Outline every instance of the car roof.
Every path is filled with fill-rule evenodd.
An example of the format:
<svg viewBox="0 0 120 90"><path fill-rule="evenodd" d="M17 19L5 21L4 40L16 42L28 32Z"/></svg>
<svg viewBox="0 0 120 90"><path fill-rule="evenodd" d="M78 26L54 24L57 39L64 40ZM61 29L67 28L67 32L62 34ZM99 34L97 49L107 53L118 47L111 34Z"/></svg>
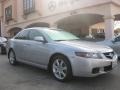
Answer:
<svg viewBox="0 0 120 90"><path fill-rule="evenodd" d="M23 30L27 30L34 29L42 31L47 30L59 30L57 31L61 30L59 31L63 30L58 28L54 28L42 27L35 27L31 28L27 28Z"/></svg>

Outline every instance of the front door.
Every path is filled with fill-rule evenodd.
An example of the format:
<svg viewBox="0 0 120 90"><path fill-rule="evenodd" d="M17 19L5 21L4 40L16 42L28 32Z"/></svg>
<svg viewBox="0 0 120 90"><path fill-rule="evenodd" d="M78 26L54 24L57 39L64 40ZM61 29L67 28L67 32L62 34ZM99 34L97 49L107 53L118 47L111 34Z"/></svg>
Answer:
<svg viewBox="0 0 120 90"><path fill-rule="evenodd" d="M37 41L34 40L35 37L39 36L43 36L39 31L35 30L31 30L29 34L29 41L27 41L27 43L25 47L25 51L24 49L25 52L25 56L26 60L29 60L27 61L35 63L45 65L49 62L47 62L49 57L49 45L46 43L41 42Z"/></svg>

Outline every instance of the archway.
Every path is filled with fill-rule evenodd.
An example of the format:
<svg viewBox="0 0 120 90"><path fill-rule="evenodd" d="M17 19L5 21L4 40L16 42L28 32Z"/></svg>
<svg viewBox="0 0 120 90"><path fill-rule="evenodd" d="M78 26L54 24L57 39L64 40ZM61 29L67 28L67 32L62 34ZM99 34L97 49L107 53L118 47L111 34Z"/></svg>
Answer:
<svg viewBox="0 0 120 90"><path fill-rule="evenodd" d="M78 14L80 15L75 15L64 18L56 22L59 29L60 28L61 28L73 33L80 37L85 37L90 34L94 34L94 35L100 32L96 32L98 31L98 29L102 31L103 33L103 31L102 27L97 28L93 28L93 29L90 27L96 24L98 24L104 22L103 15L93 14Z"/></svg>
<svg viewBox="0 0 120 90"><path fill-rule="evenodd" d="M22 28L16 27L12 28L7 32L10 34L10 38L11 37L15 36L18 32L22 30Z"/></svg>

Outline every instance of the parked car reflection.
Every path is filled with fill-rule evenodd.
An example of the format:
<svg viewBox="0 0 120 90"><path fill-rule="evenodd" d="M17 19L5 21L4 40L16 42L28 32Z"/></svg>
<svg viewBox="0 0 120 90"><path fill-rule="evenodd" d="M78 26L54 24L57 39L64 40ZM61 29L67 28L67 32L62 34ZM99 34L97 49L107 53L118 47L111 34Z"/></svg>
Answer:
<svg viewBox="0 0 120 90"><path fill-rule="evenodd" d="M98 44L110 46L112 49L113 47L113 49L117 54L120 59L120 35L116 36L115 38L111 39L98 42L97 41Z"/></svg>
<svg viewBox="0 0 120 90"><path fill-rule="evenodd" d="M0 48L1 54L6 54L6 49L7 39L4 37L0 37Z"/></svg>

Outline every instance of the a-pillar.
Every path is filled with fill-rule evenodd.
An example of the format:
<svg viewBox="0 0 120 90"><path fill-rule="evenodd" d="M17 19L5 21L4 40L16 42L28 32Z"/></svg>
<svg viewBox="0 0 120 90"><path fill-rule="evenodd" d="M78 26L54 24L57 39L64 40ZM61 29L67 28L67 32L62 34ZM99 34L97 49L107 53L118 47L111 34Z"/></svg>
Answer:
<svg viewBox="0 0 120 90"><path fill-rule="evenodd" d="M106 17L105 15L104 19L105 23L105 31L104 29L105 35L105 39L107 40L115 38L114 37L114 21L115 17L113 16L108 16Z"/></svg>

